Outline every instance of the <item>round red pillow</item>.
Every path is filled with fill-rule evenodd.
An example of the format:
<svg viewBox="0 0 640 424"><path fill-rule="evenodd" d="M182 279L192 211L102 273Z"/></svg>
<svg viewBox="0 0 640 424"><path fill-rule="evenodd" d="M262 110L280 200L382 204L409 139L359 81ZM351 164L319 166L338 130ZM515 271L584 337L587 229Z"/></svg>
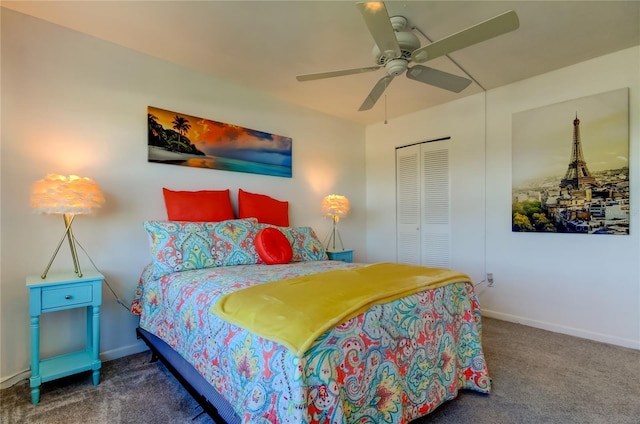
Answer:
<svg viewBox="0 0 640 424"><path fill-rule="evenodd" d="M262 229L258 232L255 238L255 244L256 250L261 259L268 265L277 264L285 264L290 262L293 256L292 248L286 236L279 230L272 227Z"/></svg>

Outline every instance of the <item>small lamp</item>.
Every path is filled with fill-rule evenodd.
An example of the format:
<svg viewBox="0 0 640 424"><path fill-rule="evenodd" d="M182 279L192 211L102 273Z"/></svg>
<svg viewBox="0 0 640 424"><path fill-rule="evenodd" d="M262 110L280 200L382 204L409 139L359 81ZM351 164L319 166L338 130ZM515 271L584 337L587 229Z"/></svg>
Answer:
<svg viewBox="0 0 640 424"><path fill-rule="evenodd" d="M346 216L350 210L350 202L345 196L332 194L325 197L322 202L321 209L324 216L332 218L333 222L333 229L328 237L327 248L329 250L330 243L332 247L331 250L335 250L336 246L336 235L339 240L343 251L344 249L341 237L337 228L338 223L340 218Z"/></svg>
<svg viewBox="0 0 640 424"><path fill-rule="evenodd" d="M65 231L46 268L40 278L45 279L48 272L66 236L68 240L74 265L74 270L78 277L82 277L82 273L78 259L75 242L71 226L75 215L91 213L103 205L105 200L97 183L89 178L82 178L74 175L68 176L49 174L43 179L38 181L33 185L31 195L31 207L40 213L63 215Z"/></svg>

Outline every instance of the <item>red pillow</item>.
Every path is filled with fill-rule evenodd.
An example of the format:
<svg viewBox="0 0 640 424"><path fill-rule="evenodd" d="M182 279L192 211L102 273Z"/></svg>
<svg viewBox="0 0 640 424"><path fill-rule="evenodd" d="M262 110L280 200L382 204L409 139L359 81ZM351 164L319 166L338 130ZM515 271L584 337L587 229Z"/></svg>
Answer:
<svg viewBox="0 0 640 424"><path fill-rule="evenodd" d="M247 192L239 189L238 195L239 213L239 219L254 217L261 223L266 223L278 226L285 227L289 227L288 206L288 202L284 201L280 201L265 195Z"/></svg>
<svg viewBox="0 0 640 424"><path fill-rule="evenodd" d="M285 264L291 262L293 255L293 251L291 245L285 235L280 231L278 229L269 227L263 229L258 232L255 238L255 247L258 254L263 261L268 265L277 264Z"/></svg>
<svg viewBox="0 0 640 424"><path fill-rule="evenodd" d="M229 189L216 191L212 190L190 191L173 191L163 187L163 192L168 218L168 220L173 221L208 222L216 222L233 219L235 218L233 212L230 197L230 193Z"/></svg>

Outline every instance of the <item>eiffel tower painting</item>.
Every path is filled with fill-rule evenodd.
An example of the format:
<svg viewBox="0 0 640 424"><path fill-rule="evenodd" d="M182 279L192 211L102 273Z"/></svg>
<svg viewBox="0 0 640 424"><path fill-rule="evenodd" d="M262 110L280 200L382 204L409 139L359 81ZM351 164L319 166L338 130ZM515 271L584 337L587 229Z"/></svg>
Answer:
<svg viewBox="0 0 640 424"><path fill-rule="evenodd" d="M572 150L568 168L564 177L561 181L560 186L561 188L580 189L590 186L597 186L598 184L595 178L590 173L583 155L580 137L580 122L576 112L576 117L573 122L574 127L573 134Z"/></svg>
<svg viewBox="0 0 640 424"><path fill-rule="evenodd" d="M511 226L513 232L575 233L589 234L628 235L630 227L629 136L629 88L622 88L611 91L578 98L514 113L512 117L512 177ZM569 131L573 122L573 138Z"/></svg>

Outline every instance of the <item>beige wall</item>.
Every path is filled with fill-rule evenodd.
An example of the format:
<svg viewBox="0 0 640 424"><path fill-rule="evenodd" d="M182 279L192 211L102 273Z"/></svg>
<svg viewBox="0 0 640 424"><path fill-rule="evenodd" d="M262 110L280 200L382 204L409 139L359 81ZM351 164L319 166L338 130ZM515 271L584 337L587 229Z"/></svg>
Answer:
<svg viewBox="0 0 640 424"><path fill-rule="evenodd" d="M29 368L29 313L25 276L42 272L64 229L61 217L34 214L29 207L30 185L48 173L75 174L94 178L105 192L106 204L95 216L79 216L74 223L74 234L125 302L130 301L143 266L149 261L146 235L141 224L145 219L165 219L161 188L186 189L231 189L234 204L238 187L290 201L291 225L310 225L322 240L332 225L319 214L322 196L335 192L351 199L352 213L341 222L341 234L347 246L355 249L355 259L365 259L364 127L293 106L85 35L2 8L2 53L1 236L0 380L8 384ZM147 105L291 137L293 141L293 179L147 163ZM103 292L101 352L104 359L122 356L145 348L135 337L136 319L117 303L106 287ZM44 315L43 319L42 344L44 354L55 354L84 343L84 319L80 310ZM51 269L69 269L72 264L66 243ZM84 270L91 265L82 251L79 257Z"/></svg>

